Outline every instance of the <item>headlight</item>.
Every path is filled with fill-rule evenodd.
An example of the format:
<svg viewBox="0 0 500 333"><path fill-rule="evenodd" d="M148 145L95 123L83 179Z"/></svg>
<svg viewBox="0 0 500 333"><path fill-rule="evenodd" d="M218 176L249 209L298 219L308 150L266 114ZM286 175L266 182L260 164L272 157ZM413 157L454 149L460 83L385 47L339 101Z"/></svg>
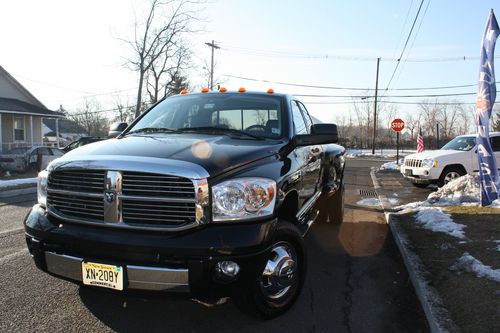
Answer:
<svg viewBox="0 0 500 333"><path fill-rule="evenodd" d="M47 187L48 173L45 169L38 174L37 185L37 194L38 202L41 206L46 207L47 197Z"/></svg>
<svg viewBox="0 0 500 333"><path fill-rule="evenodd" d="M262 178L240 178L223 182L217 185L212 188L213 205L213 221L228 221L241 220L272 215L274 209L276 193L276 184L273 180Z"/></svg>
<svg viewBox="0 0 500 333"><path fill-rule="evenodd" d="M433 159L424 159L422 162L422 166L428 168L430 168L434 166L434 164L435 164Z"/></svg>

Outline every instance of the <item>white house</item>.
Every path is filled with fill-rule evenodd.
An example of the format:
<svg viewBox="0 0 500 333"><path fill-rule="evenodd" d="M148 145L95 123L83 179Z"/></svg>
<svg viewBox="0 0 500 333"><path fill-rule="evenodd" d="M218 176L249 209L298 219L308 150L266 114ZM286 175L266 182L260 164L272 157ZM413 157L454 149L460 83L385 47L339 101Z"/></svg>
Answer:
<svg viewBox="0 0 500 333"><path fill-rule="evenodd" d="M0 153L7 151L14 147L34 146L43 144L42 118L60 118L64 116L48 109L25 88L0 65Z"/></svg>

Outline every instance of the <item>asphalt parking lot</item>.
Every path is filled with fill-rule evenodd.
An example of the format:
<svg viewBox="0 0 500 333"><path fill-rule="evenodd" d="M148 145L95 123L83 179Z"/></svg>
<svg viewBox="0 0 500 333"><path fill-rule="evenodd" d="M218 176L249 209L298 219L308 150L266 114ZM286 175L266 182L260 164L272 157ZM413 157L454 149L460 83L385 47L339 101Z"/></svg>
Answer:
<svg viewBox="0 0 500 333"><path fill-rule="evenodd" d="M112 292L84 288L52 277L37 270L25 248L22 229L22 220L34 201L34 196L11 199L11 203L0 203L0 331L48 331L104 332L108 331L131 332L137 331L200 332L274 332L278 331L299 332L428 332L428 327L400 256L381 213L372 208L357 206L356 202L361 199L360 190L373 190L373 184L369 174L371 166L379 166L381 161L359 160L349 160L346 172L346 202L345 223L340 227L325 225L314 225L306 238L309 263L307 280L297 303L287 314L270 321L263 321L240 312L229 299L224 299L215 304L207 304L178 295L130 296Z"/></svg>

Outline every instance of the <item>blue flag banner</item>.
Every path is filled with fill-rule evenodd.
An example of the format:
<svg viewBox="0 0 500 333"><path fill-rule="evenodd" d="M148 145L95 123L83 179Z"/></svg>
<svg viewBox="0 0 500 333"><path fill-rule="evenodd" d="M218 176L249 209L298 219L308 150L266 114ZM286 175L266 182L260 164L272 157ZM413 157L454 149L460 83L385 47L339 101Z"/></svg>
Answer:
<svg viewBox="0 0 500 333"><path fill-rule="evenodd" d="M493 11L491 9L482 43L478 88L476 103L477 147L477 152L479 167L481 190L481 202L482 206L488 206L495 200L499 198L500 183L496 161L489 138L489 122L496 97L496 89L494 69L494 52L496 40L500 33L499 27Z"/></svg>

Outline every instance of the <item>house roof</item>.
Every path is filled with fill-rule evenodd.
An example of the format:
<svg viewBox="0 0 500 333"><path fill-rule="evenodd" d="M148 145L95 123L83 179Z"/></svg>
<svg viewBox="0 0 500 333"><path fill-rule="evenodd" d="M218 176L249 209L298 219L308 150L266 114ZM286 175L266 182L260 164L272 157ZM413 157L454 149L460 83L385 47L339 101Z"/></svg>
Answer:
<svg viewBox="0 0 500 333"><path fill-rule="evenodd" d="M58 122L59 133L66 133L83 134L87 134L87 131L81 126L77 123L71 120L67 119L60 119ZM42 123L46 126L54 133L56 132L55 119L51 118L44 118Z"/></svg>
<svg viewBox="0 0 500 333"><path fill-rule="evenodd" d="M42 108L46 108L44 104L41 102L18 81L9 73L1 66L0 67L0 76L4 77L7 81L11 83L17 90L20 93L26 98L28 102L34 105Z"/></svg>
<svg viewBox="0 0 500 333"><path fill-rule="evenodd" d="M60 113L49 110L47 108L38 106L25 102L16 99L6 98L0 98L0 113L14 113L28 115L38 115L44 117L63 117L64 115Z"/></svg>

